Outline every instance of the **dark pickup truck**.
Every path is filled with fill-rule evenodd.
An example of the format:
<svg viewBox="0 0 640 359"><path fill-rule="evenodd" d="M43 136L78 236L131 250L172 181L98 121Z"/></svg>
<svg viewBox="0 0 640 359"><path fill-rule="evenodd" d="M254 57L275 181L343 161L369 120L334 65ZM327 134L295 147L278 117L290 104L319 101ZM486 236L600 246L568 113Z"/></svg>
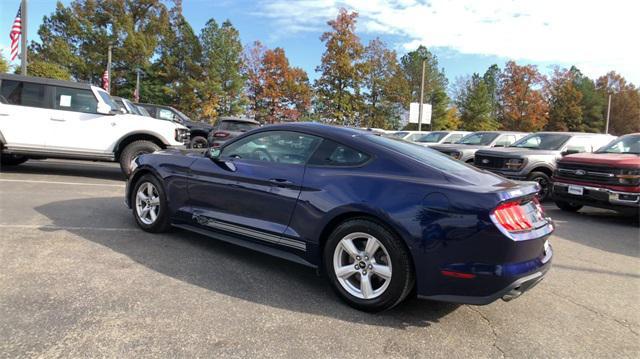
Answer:
<svg viewBox="0 0 640 359"><path fill-rule="evenodd" d="M213 126L205 122L199 121L192 121L189 117L178 110L170 106L159 105L155 104L140 103L138 105L146 109L153 118L172 121L179 123L188 128L189 128L191 137L189 147L198 149L201 148L206 148L210 146L207 139L209 133L213 130Z"/></svg>
<svg viewBox="0 0 640 359"><path fill-rule="evenodd" d="M473 163L476 150L494 147L506 147L529 134L522 132L496 131L479 131L467 135L457 142L453 144L434 145L430 147L463 162L469 163Z"/></svg>
<svg viewBox="0 0 640 359"><path fill-rule="evenodd" d="M518 180L535 181L539 183L541 188L539 195L541 200L547 199L551 191L551 178L556 168L556 162L565 155L583 152L593 152L616 138L610 135L587 133L563 132L539 132L528 135L508 147L478 150L475 155L474 165L479 168L485 169L508 178Z"/></svg>
<svg viewBox="0 0 640 359"><path fill-rule="evenodd" d="M590 206L610 209L629 214L638 215L640 208L640 133L623 136L617 140L593 153L583 153L566 156L558 161L557 169L553 177L553 189L552 196L557 206L562 210L576 212L584 206Z"/></svg>

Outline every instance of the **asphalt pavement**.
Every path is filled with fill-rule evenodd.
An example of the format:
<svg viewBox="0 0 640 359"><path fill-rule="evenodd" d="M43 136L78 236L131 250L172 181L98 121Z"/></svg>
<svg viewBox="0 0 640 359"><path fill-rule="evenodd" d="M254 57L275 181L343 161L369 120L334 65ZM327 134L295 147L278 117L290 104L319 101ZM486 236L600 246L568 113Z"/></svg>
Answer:
<svg viewBox="0 0 640 359"><path fill-rule="evenodd" d="M139 230L123 201L124 182L117 164L53 160L33 161L0 172L0 357L332 357L355 358L400 357L423 358L543 357L640 357L640 234L638 222L605 210L587 209L575 214L561 212L552 204L546 204L547 213L557 222L557 231L551 239L555 255L553 267L543 282L521 297L508 303L500 301L486 306L464 306L413 299L388 312L368 315L345 306L331 291L328 284L311 269L181 230L157 236Z"/></svg>

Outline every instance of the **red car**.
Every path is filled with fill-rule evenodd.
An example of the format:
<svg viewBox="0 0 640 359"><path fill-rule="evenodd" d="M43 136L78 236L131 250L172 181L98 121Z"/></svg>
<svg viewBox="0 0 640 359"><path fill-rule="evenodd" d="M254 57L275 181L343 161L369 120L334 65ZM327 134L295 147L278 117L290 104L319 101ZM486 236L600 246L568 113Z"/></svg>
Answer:
<svg viewBox="0 0 640 359"><path fill-rule="evenodd" d="M583 153L565 156L559 162L553 178L553 198L558 207L563 210L575 212L585 206L590 206L610 209L625 213L638 215L640 207L640 132L623 136L593 153Z"/></svg>

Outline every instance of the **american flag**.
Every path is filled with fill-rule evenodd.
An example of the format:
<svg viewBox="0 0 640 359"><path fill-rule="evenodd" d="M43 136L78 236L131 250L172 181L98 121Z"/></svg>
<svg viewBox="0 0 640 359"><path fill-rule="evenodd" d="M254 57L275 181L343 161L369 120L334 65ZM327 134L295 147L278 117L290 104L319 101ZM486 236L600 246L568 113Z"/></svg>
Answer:
<svg viewBox="0 0 640 359"><path fill-rule="evenodd" d="M105 70L102 77L102 88L108 92L110 91L109 88L110 87L109 80L109 75L108 70Z"/></svg>
<svg viewBox="0 0 640 359"><path fill-rule="evenodd" d="M11 62L17 57L18 53L19 40L21 35L21 30L22 25L21 18L21 8L19 8L11 29L10 36L11 42L10 47L11 55Z"/></svg>

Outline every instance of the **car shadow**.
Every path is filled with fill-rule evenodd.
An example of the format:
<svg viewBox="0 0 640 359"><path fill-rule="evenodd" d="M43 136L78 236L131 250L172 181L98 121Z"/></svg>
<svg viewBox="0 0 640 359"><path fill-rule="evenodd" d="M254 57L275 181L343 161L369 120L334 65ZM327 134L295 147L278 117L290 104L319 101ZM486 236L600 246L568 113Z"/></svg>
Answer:
<svg viewBox="0 0 640 359"><path fill-rule="evenodd" d="M545 206L545 211L556 223L556 231L554 235L567 240L608 252L634 257L640 257L640 218L620 214L612 211L590 208L583 209L576 213L566 212L552 206Z"/></svg>
<svg viewBox="0 0 640 359"><path fill-rule="evenodd" d="M48 203L35 209L52 221L53 226L45 226L40 230L47 231L66 230L87 240L122 254L156 272L224 295L281 309L331 317L341 320L395 328L428 327L460 306L456 304L426 301L411 298L392 310L373 315L352 309L341 301L333 292L326 279L317 275L314 269L200 235L177 229L165 234L149 234L137 228L129 210L123 207L121 197L78 199ZM116 232L101 230L100 218L112 218L109 223L122 229ZM96 208L90 213L85 208Z"/></svg>
<svg viewBox="0 0 640 359"><path fill-rule="evenodd" d="M0 173L33 174L42 175L54 175L66 177L81 177L98 179L124 181L126 179L119 166L115 163L113 166L103 163L98 163L87 161L82 162L78 161L73 161L57 160L53 161L45 160L29 160L23 164L16 166L3 166Z"/></svg>

